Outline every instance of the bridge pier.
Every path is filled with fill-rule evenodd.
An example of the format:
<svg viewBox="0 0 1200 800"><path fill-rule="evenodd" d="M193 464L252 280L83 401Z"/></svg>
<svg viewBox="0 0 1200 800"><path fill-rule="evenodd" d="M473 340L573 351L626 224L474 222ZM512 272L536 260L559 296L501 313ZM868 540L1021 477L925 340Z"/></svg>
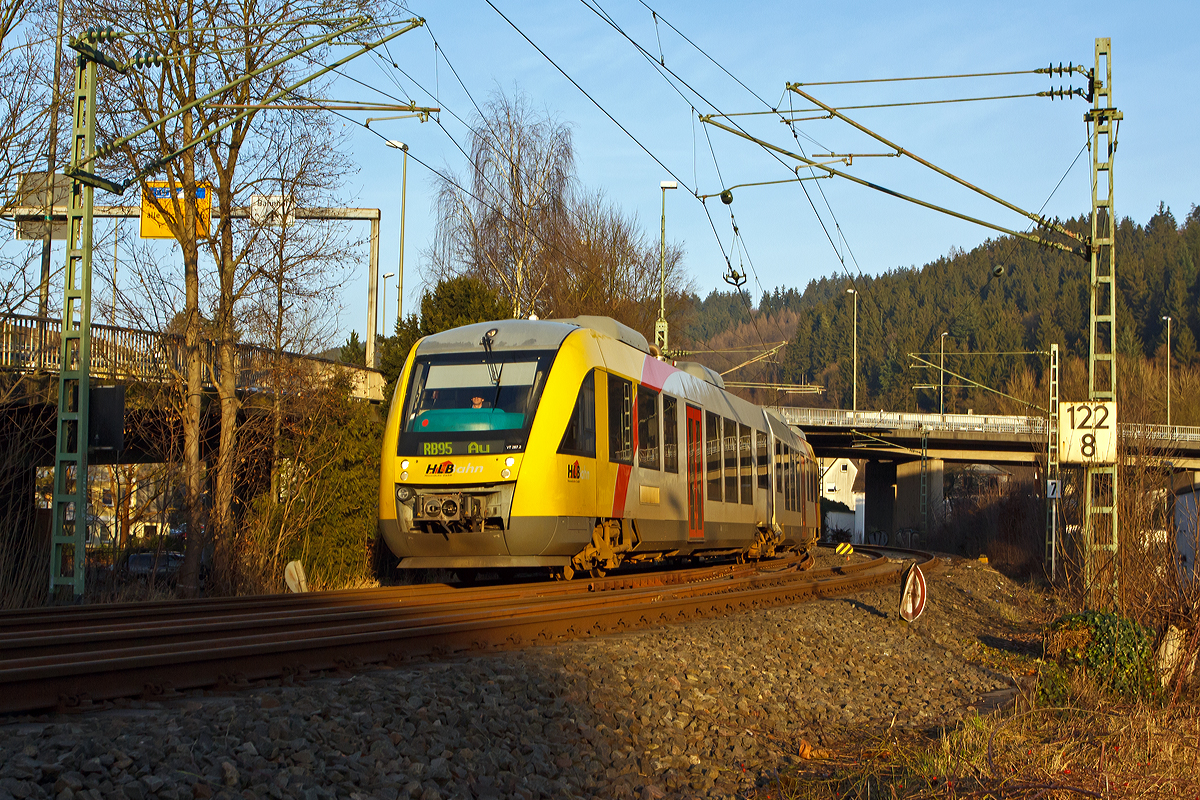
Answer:
<svg viewBox="0 0 1200 800"><path fill-rule="evenodd" d="M893 533L906 529L922 529L924 522L922 512L921 493L922 487L921 482L922 462L918 460L897 464L896 504ZM926 475L927 506L930 524L932 523L936 512L941 508L944 498L944 461L940 459L927 459L925 463ZM907 542L898 542L903 547Z"/></svg>
<svg viewBox="0 0 1200 800"><path fill-rule="evenodd" d="M865 488L864 533L869 543L872 534L877 531L882 531L890 536L894 530L894 519L896 500L897 466L894 461L868 460L865 466Z"/></svg>
<svg viewBox="0 0 1200 800"><path fill-rule="evenodd" d="M896 533L902 529L921 529L923 521L921 510L921 480L922 462L918 460L902 462L887 460L869 460L866 464L865 487L865 533L869 543L871 534L876 531L886 533L890 544L908 544L897 540ZM944 462L940 459L926 459L927 507L931 516L942 504L944 497Z"/></svg>

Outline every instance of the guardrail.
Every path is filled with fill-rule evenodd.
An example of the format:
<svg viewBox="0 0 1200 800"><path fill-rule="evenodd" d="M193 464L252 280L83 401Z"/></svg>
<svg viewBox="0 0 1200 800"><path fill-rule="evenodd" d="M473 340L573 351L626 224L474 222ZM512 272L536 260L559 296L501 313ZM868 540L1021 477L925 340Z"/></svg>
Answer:
<svg viewBox="0 0 1200 800"><path fill-rule="evenodd" d="M992 415L930 414L880 411L858 411L784 406L775 408L788 424L809 428L830 427L891 431L904 430L938 432L967 431L1044 437L1048 435L1048 419L1039 417ZM1134 441L1147 441L1164 444L1200 444L1200 427L1119 423L1119 436Z"/></svg>
<svg viewBox="0 0 1200 800"><path fill-rule="evenodd" d="M94 324L91 328L91 377L109 380L161 383L186 381L186 350L184 336ZM270 390L274 371L281 366L290 373L300 370L312 370L323 377L338 372L349 372L353 395L361 399L382 400L384 379L379 371L285 351L279 364L274 349L240 343L234 352L237 389L253 391ZM58 373L61 367L61 320L21 315L2 315L0 319L0 371ZM201 340L199 344L204 386L213 387L220 376L219 345L212 340Z"/></svg>

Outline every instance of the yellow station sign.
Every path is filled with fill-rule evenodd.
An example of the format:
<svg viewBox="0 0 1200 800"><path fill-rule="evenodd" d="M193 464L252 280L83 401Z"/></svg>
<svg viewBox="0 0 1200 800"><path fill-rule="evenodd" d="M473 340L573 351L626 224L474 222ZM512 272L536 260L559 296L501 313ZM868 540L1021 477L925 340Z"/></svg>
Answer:
<svg viewBox="0 0 1200 800"><path fill-rule="evenodd" d="M157 199L167 216L173 218L174 208L169 184L164 181L154 181L147 184L149 190L143 192L140 220L140 238L175 238L164 216L155 206L151 196ZM208 238L211 221L211 185L206 183L196 187L195 196L196 218L196 233L198 238ZM181 202L180 212L182 212L183 191L181 187L176 187L176 196Z"/></svg>

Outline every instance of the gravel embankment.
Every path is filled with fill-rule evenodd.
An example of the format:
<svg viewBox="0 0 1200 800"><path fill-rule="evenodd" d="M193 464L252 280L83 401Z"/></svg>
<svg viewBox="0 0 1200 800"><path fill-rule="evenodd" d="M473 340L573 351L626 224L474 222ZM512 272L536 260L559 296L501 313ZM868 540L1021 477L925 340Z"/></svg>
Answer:
<svg viewBox="0 0 1200 800"><path fill-rule="evenodd" d="M958 559L929 578L930 602L924 616L910 627L896 619L897 587L792 607L598 639L313 681L301 686L268 685L228 695L198 694L162 703L139 703L76 715L0 720L0 798L127 798L135 800L223 797L327 798L576 797L738 797L795 759L799 742L893 725L927 727L960 719L986 693L1006 685L1005 677L963 660L965 650L1022 631L1022 620L1036 600L987 567Z"/></svg>

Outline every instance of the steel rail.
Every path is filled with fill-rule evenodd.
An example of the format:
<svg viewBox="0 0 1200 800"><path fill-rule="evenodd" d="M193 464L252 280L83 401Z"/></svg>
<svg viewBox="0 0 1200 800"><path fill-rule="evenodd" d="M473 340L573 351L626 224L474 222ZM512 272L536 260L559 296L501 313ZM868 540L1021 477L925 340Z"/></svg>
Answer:
<svg viewBox="0 0 1200 800"><path fill-rule="evenodd" d="M68 659L61 655L0 660L0 712L11 713L53 707L84 708L94 701L141 695L151 697L204 686L240 686L253 680L306 675L326 670L381 663L397 666L411 659L473 653L654 626L849 593L895 581L902 566L877 553L873 560L806 573L792 570L743 575L675 586L603 592L580 592L557 597L528 597L518 604L495 604L486 609L463 608L461 603L425 606L425 615L258 634L248 634L160 646L76 652ZM935 561L929 554L890 550L924 558L927 566Z"/></svg>
<svg viewBox="0 0 1200 800"><path fill-rule="evenodd" d="M125 621L116 624L81 625L44 632L27 630L0 634L0 662L44 656L165 646L195 646L197 642L218 641L247 632L259 636L294 630L302 631L376 621L398 622L427 616L433 609L452 608L480 615L495 608L517 615L529 609L579 598L581 603L600 603L628 601L645 593L659 593L671 583L648 583L615 595L592 591L581 581L577 586L554 584L528 585L528 591L506 591L515 587L502 586L493 591L420 592L380 597L381 592L364 594L358 602L294 608L253 606L233 613L192 614L168 624L149 625L143 622ZM780 573L749 568L717 571L701 580L672 582L682 588L694 587L703 592L726 586L721 581L762 581Z"/></svg>
<svg viewBox="0 0 1200 800"><path fill-rule="evenodd" d="M424 584L292 594L288 593L252 596L103 604L65 608L47 607L0 612L0 632L39 631L51 623L60 631L76 626L115 625L126 619L130 625L165 624L177 619L192 619L199 615L216 613L228 615L265 610L319 608L341 605L354 605L373 600L413 600L419 598L443 597L448 601L465 602L478 593L516 598L527 594L565 594L589 591L593 592L675 584L705 580L756 570L754 565L717 564L709 566L667 571L634 572L603 578L556 583L533 581L527 583L469 586L446 584ZM771 563L791 563L786 558Z"/></svg>

